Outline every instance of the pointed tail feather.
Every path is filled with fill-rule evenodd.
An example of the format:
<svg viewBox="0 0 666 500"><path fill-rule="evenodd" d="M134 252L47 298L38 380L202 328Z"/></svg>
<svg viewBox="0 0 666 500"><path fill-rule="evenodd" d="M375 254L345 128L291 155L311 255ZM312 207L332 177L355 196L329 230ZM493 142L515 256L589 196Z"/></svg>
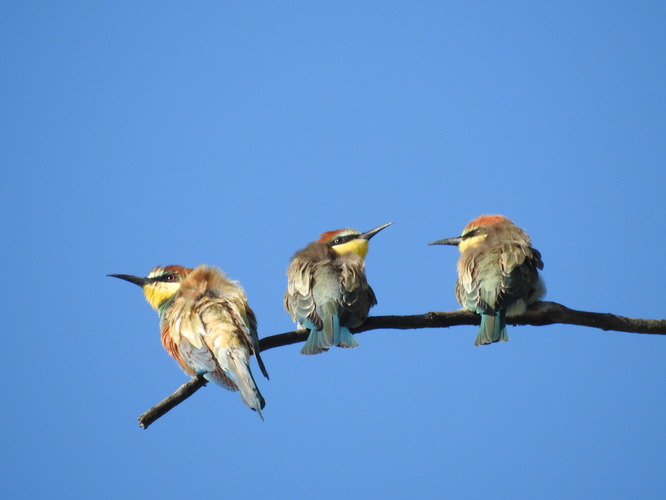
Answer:
<svg viewBox="0 0 666 500"><path fill-rule="evenodd" d="M347 327L340 325L340 321L337 309L334 305L329 306L330 303L324 305L321 309L327 313L322 319L323 326L321 330L312 329L306 342L301 351L302 354L311 355L320 353L328 350L331 346L335 345L344 348L354 348L360 345Z"/></svg>
<svg viewBox="0 0 666 500"><path fill-rule="evenodd" d="M335 331L334 344L342 348L354 348L360 345L347 327L339 325L339 319L335 318L337 324L337 328Z"/></svg>
<svg viewBox="0 0 666 500"><path fill-rule="evenodd" d="M259 352L258 348L258 344L256 350L254 354L258 364L262 373L266 379L269 379L269 376Z"/></svg>
<svg viewBox="0 0 666 500"><path fill-rule="evenodd" d="M257 412L261 419L265 419L261 411L265 406L265 400L257 387L249 366L249 359L244 353L234 352L233 350L226 353L226 355L223 359L226 363L220 363L221 368L226 374L237 386L243 401L248 407Z"/></svg>
<svg viewBox="0 0 666 500"><path fill-rule="evenodd" d="M324 333L320 330L312 329L310 333L306 342L302 348L300 352L305 355L313 355L321 353L327 351L331 345L331 343L326 341Z"/></svg>
<svg viewBox="0 0 666 500"><path fill-rule="evenodd" d="M475 346L486 345L495 342L504 342L509 340L506 325L506 311L501 310L495 315L481 314L481 322L479 331L474 343Z"/></svg>
<svg viewBox="0 0 666 500"><path fill-rule="evenodd" d="M495 329L493 337L493 342L505 342L509 340L506 325L506 311L507 310L503 309L497 312L497 318L495 324Z"/></svg>
<svg viewBox="0 0 666 500"><path fill-rule="evenodd" d="M327 351L334 343L336 324L339 329L338 311L335 302L327 302L317 307L317 312L321 320L322 325L320 329L311 329L307 340L300 352L306 355L312 355Z"/></svg>

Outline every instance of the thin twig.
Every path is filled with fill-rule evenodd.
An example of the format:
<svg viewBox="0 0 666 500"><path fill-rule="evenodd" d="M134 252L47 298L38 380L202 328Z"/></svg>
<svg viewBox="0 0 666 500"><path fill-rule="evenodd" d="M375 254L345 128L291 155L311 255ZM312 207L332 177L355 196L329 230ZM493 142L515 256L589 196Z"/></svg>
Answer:
<svg viewBox="0 0 666 500"><path fill-rule="evenodd" d="M599 313L574 310L553 302L536 302L530 309L520 316L507 318L507 323L513 325L524 325L541 326L555 324L568 324L596 328L607 331L612 331L647 334L666 335L666 319L644 319L630 318L607 313ZM352 329L353 334L378 329L407 329L440 328L463 325L479 325L481 316L465 310L443 312L431 312L418 315L396 316L378 316L370 317L359 327ZM189 397L206 384L206 379L198 375L182 386L175 392L147 411L139 417L139 425L145 429L152 423ZM259 345L261 351L305 341L309 332L301 330L282 333L261 339Z"/></svg>
<svg viewBox="0 0 666 500"><path fill-rule="evenodd" d="M138 417L139 426L145 429L156 420L165 414L173 408L195 393L198 389L206 385L207 381L202 375L197 375L181 386L175 392L147 411Z"/></svg>

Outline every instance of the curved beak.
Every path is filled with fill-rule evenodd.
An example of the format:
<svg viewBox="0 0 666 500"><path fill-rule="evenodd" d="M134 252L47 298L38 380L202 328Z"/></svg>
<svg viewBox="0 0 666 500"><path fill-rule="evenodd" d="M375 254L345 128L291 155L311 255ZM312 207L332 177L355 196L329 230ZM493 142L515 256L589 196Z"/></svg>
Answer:
<svg viewBox="0 0 666 500"><path fill-rule="evenodd" d="M427 244L428 245L452 245L456 246L460 244L462 242L462 238L463 237L460 236L456 237L437 240Z"/></svg>
<svg viewBox="0 0 666 500"><path fill-rule="evenodd" d="M392 224L392 222L390 222L383 225L377 227L365 232L360 234L358 237L364 239L368 240L370 239L376 234L385 228Z"/></svg>
<svg viewBox="0 0 666 500"><path fill-rule="evenodd" d="M106 276L118 278L135 284L142 287L149 283L149 280L146 278L129 275L121 274L110 274Z"/></svg>

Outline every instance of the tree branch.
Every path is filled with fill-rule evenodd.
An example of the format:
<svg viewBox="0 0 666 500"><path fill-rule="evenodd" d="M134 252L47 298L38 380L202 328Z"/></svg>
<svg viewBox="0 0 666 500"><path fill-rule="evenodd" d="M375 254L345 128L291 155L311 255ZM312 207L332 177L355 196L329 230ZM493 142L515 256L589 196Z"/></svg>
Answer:
<svg viewBox="0 0 666 500"><path fill-rule="evenodd" d="M599 313L574 310L553 302L536 302L523 315L507 318L507 323L513 325L524 325L541 326L555 324L568 324L596 328L606 331L666 335L666 319L642 319L630 318L607 313ZM419 315L395 316L378 316L370 317L359 327L352 329L353 334L378 329L402 329L440 328L463 325L479 325L481 316L465 310L443 312L431 312ZM139 425L145 429L152 423L189 397L206 384L206 379L199 375L182 386L174 393L147 411L139 417ZM308 333L306 330L288 332L267 337L260 340L259 346L261 351L306 341Z"/></svg>
<svg viewBox="0 0 666 500"><path fill-rule="evenodd" d="M144 413L138 417L139 426L145 429L156 420L162 416L196 392L200 388L206 385L208 381L201 375L197 375L177 389L174 393L167 397Z"/></svg>

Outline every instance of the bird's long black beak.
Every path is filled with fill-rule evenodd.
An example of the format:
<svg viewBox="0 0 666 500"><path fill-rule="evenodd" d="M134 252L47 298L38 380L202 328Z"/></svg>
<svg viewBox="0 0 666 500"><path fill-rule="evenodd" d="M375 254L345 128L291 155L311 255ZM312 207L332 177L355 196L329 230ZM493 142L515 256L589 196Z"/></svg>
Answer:
<svg viewBox="0 0 666 500"><path fill-rule="evenodd" d="M385 228L392 224L392 222L390 222L383 225L377 227L365 232L360 234L358 237L364 239L368 240L370 239L376 234Z"/></svg>
<svg viewBox="0 0 666 500"><path fill-rule="evenodd" d="M120 274L110 274L106 276L118 278L135 284L142 287L149 283L149 279L147 278L139 277L130 275Z"/></svg>
<svg viewBox="0 0 666 500"><path fill-rule="evenodd" d="M437 240L427 244L428 245L452 245L456 246L460 244L462 242L462 238L463 237L460 236L456 237Z"/></svg>

